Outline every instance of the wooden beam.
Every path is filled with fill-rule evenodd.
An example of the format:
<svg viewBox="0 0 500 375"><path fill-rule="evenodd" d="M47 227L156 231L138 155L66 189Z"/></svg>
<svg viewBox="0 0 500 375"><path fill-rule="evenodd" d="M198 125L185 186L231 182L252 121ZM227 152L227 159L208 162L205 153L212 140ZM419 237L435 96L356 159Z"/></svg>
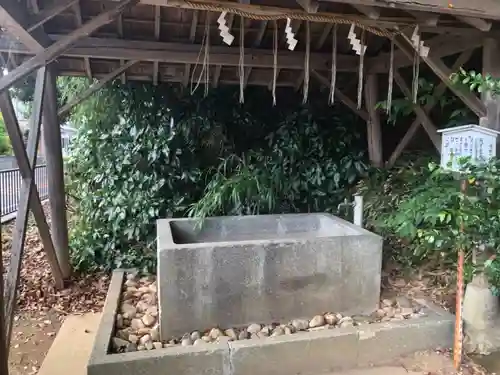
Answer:
<svg viewBox="0 0 500 375"><path fill-rule="evenodd" d="M63 287L63 277L56 256L49 229L35 182L34 171L37 155L40 132L43 102L43 95L45 87L46 70L43 66L38 72L36 81L32 116L30 120L30 130L26 149L20 130L9 93L6 91L0 95L0 107L18 165L22 180L18 210L13 237L10 264L7 275L5 295L6 305L5 309L7 346L8 350L11 335L20 273L22 256L24 247L28 216L30 205L39 230L40 237L58 289Z"/></svg>
<svg viewBox="0 0 500 375"><path fill-rule="evenodd" d="M81 12L81 9L79 1L72 5L73 11L75 15L77 28L81 27L83 23ZM84 57L84 68L86 72L86 74L89 80L92 81L93 79L90 61L90 58L86 57Z"/></svg>
<svg viewBox="0 0 500 375"><path fill-rule="evenodd" d="M492 27L492 23L484 20L485 19L479 18L470 17L462 16L457 16L456 18L476 28L481 31L485 32L490 31L491 27Z"/></svg>
<svg viewBox="0 0 500 375"><path fill-rule="evenodd" d="M30 19L30 25L27 29L28 32L31 32L48 21L62 12L72 6L80 0L56 0L48 7L44 9L40 12Z"/></svg>
<svg viewBox="0 0 500 375"><path fill-rule="evenodd" d="M335 96L339 98L343 104L349 108L356 114L364 120L367 121L369 120L369 114L364 110L357 108L357 104L355 103L348 97L339 90L340 89L335 88ZM330 87L330 81L325 77L316 71L311 69L311 75L317 79L324 86L328 88Z"/></svg>
<svg viewBox="0 0 500 375"><path fill-rule="evenodd" d="M396 147L386 163L386 167L391 168L404 150L407 146L411 140L421 124L420 118L417 116L404 136ZM469 60L472 54L473 50L465 51L457 58L451 69L454 73L456 71L464 64ZM442 96L447 88L444 82L440 82L433 93L434 97L438 98ZM423 109L426 113L430 112L437 103L430 102L425 105ZM439 153L440 151L440 144L433 143Z"/></svg>
<svg viewBox="0 0 500 375"><path fill-rule="evenodd" d="M62 117L69 113L72 109L74 107L89 97L94 93L99 90L105 85L110 82L123 72L128 69L132 66L139 62L137 61L128 61L127 63L121 66L105 76L97 82L94 83L90 86L82 93L63 106L58 110L58 116Z"/></svg>
<svg viewBox="0 0 500 375"><path fill-rule="evenodd" d="M57 91L56 76L54 67L47 68L47 86L45 92L43 106L43 125L42 130L45 149L44 157L46 162L46 170L48 182L48 191L51 221L52 237L59 265L64 279L68 279L71 275L71 267L69 251L68 226L66 211L66 201L61 136L60 126L57 109Z"/></svg>
<svg viewBox="0 0 500 375"><path fill-rule="evenodd" d="M368 148L369 160L374 167L381 168L383 165L382 138L382 134L379 115L376 108L378 91L378 78L376 74L369 74L366 79L365 88L365 103L369 118L367 122L367 132Z"/></svg>
<svg viewBox="0 0 500 375"><path fill-rule="evenodd" d="M155 6L155 22L154 35L157 42L160 38L161 24L161 10L160 6ZM155 86L158 85L159 74L158 69L159 71L159 62L154 60L153 65L153 83Z"/></svg>
<svg viewBox="0 0 500 375"><path fill-rule="evenodd" d="M495 0L452 0L453 6L451 7L447 6L446 2L439 0L413 1L415 0L393 0L389 1L371 0L323 0L327 2L344 3L352 5L376 6L386 8L399 9L407 11L418 11L435 13L448 14L454 16L459 15L491 19L500 20L500 4ZM143 0L140 2L163 1L168 2L166 0Z"/></svg>
<svg viewBox="0 0 500 375"><path fill-rule="evenodd" d="M82 26L38 53L5 76L0 79L0 93L11 87L15 83L37 69L47 64L57 58L67 49L80 38L93 32L102 26L109 23L127 7L136 3L138 0L122 0L114 5L111 9L97 16Z"/></svg>
<svg viewBox="0 0 500 375"><path fill-rule="evenodd" d="M378 9L371 6L370 6L351 4L353 7L361 13L369 17L370 19L375 20L379 19L380 15L380 11Z"/></svg>
<svg viewBox="0 0 500 375"><path fill-rule="evenodd" d="M319 8L319 2L316 0L296 0L296 1L306 12L311 13L317 13Z"/></svg>
<svg viewBox="0 0 500 375"><path fill-rule="evenodd" d="M322 33L315 46L316 50L320 50L324 44L328 36L333 28L333 24L327 23L329 24L325 24Z"/></svg>
<svg viewBox="0 0 500 375"><path fill-rule="evenodd" d="M103 59L125 60L156 61L168 63L193 64L199 63L198 57L201 46L188 44L140 41L105 38L94 38L88 37L75 42L72 47L65 51L61 56L80 58L87 56ZM215 65L239 66L239 47L216 46L212 45L210 49L210 64ZM268 68L273 66L273 51L268 49L247 49L245 51L245 66L249 66L261 68ZM304 65L304 58L296 52L285 50L279 52L279 62L280 68L302 70ZM331 53L324 53L312 52L310 60L311 68L320 71L329 70L331 65ZM338 71L351 72L357 72L360 59L353 56L339 54L337 58L338 64ZM21 54L30 54L30 52L19 43L9 38L0 38L0 52L11 52ZM57 41L61 40L61 36L51 36Z"/></svg>
<svg viewBox="0 0 500 375"><path fill-rule="evenodd" d="M465 36L455 36L441 35L425 41L425 45L430 47L430 56L435 59L459 53L472 48L480 47L483 43L483 39L476 36L469 37ZM376 57L366 59L365 63L367 64L369 73L386 73L389 71L390 59L390 52L385 53L381 53ZM414 58L408 59L408 49L405 50L396 50L394 54L394 66L397 68L412 66Z"/></svg>
<svg viewBox="0 0 500 375"><path fill-rule="evenodd" d="M446 66L441 59L437 58L430 56L421 58L447 86L453 93L457 96L474 112L481 118L485 116L486 110L484 105L474 94L469 91L465 91L462 87L459 87L451 81L450 77L452 72ZM404 34L399 34L401 35L393 39L398 48L403 51L410 60L413 60L414 53L414 49L408 37Z"/></svg>

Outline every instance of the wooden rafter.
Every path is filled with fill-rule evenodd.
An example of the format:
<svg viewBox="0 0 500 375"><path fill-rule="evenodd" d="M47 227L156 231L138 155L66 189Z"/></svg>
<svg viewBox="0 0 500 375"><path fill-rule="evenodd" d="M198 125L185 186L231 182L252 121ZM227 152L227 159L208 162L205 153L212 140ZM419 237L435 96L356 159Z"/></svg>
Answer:
<svg viewBox="0 0 500 375"><path fill-rule="evenodd" d="M476 28L481 31L485 32L490 30L492 26L492 23L481 18L470 17L462 16L457 16L457 20L458 19Z"/></svg>
<svg viewBox="0 0 500 375"><path fill-rule="evenodd" d="M190 34L189 39L192 44L195 42L196 36L197 24L198 26L199 11L195 10L193 13L190 30ZM191 69L191 64L186 64L185 66L185 70L183 82L183 87L187 87L188 84L190 79Z"/></svg>
<svg viewBox="0 0 500 375"><path fill-rule="evenodd" d="M82 37L91 33L100 27L111 22L117 16L127 7L137 2L137 0L122 0L114 5L111 9L102 13L86 23L81 27L59 40L52 44L44 50L42 50L33 57L26 61L7 75L0 79L0 93L2 93L16 82L41 67L44 66L58 57L74 43Z"/></svg>
<svg viewBox="0 0 500 375"><path fill-rule="evenodd" d="M447 86L450 90L466 104L480 118L485 116L486 112L484 104L472 93L464 90L453 83L450 78L451 72L447 66L443 63L441 59L435 57L431 54L430 56L421 58ZM394 39L394 40L399 49L411 60L413 60L414 53L414 48L406 35L402 34Z"/></svg>
<svg viewBox="0 0 500 375"><path fill-rule="evenodd" d="M339 98L341 102L349 108L356 114L364 120L369 122L369 116L366 111L362 109L358 109L356 104L346 95L342 93L339 89L335 88L335 96ZM325 77L316 71L311 69L311 75L317 79L322 85L328 88L330 87L330 81Z"/></svg>
<svg viewBox="0 0 500 375"><path fill-rule="evenodd" d="M407 146L411 140L421 124L420 118L418 116L413 122L404 136L396 147L386 163L387 168L391 168L404 150ZM453 72L456 71L464 64L469 60L472 54L473 50L469 50L463 52L457 59L453 65L451 69ZM446 85L442 81L436 88L432 95L437 98L443 95L446 89ZM423 109L427 114L432 110L436 103L430 102L425 105ZM433 140L433 143L436 148L439 153L440 151L440 144L436 144Z"/></svg>
<svg viewBox="0 0 500 375"><path fill-rule="evenodd" d="M412 15L417 21L420 25L424 25L432 27L436 27L438 23L439 19L439 14L422 12L415 12L409 11L408 13Z"/></svg>
<svg viewBox="0 0 500 375"><path fill-rule="evenodd" d="M117 18L116 20L118 36L121 38L125 37L124 36L123 25L123 17L120 13ZM123 85L125 84L127 79L126 74L124 71L121 76L121 82ZM124 65L125 61L126 60L121 59L120 62L121 65Z"/></svg>
<svg viewBox="0 0 500 375"><path fill-rule="evenodd" d="M216 66L212 83L213 87L215 88L218 86L219 82L219 80L222 68L223 65L221 64ZM234 14L229 14L227 20L227 26L231 32L231 30L234 22Z"/></svg>
<svg viewBox="0 0 500 375"><path fill-rule="evenodd" d="M380 13L379 9L375 8L375 7L357 4L351 4L354 8L371 19L376 20L380 18Z"/></svg>
<svg viewBox="0 0 500 375"><path fill-rule="evenodd" d="M158 41L160 38L161 24L161 7L159 6L155 6L155 25L154 29L155 39ZM157 61L153 62L153 83L155 86L158 85L159 75L159 63L160 62Z"/></svg>
<svg viewBox="0 0 500 375"><path fill-rule="evenodd" d="M72 6L80 0L57 0L50 6L40 12L30 19L30 25L27 29L28 32L31 32L59 14L65 10Z"/></svg>
<svg viewBox="0 0 500 375"><path fill-rule="evenodd" d="M333 27L333 24L327 23L329 24L325 24L322 33L315 46L316 50L320 50L324 44Z"/></svg>
<svg viewBox="0 0 500 375"><path fill-rule="evenodd" d="M8 90L0 94L0 109L3 115L6 127L19 168L22 179L22 183L17 217L12 244L11 258L6 281L5 300L7 349L10 340L20 274L21 262L24 247L29 208L31 208L38 227L43 246L58 288L63 288L63 278L41 202L35 182L34 171L39 143L46 74L46 68L42 67L38 72L36 81L32 116L30 120L30 130L26 150Z"/></svg>
<svg viewBox="0 0 500 375"><path fill-rule="evenodd" d="M73 11L75 15L76 22L77 28L81 27L83 23L81 12L80 2L78 1L72 5ZM87 76L90 81L94 80L93 79L91 67L90 58L88 57L84 57L84 68Z"/></svg>
<svg viewBox="0 0 500 375"><path fill-rule="evenodd" d="M306 12L311 13L317 13L319 8L319 2L316 0L296 0L296 1Z"/></svg>
<svg viewBox="0 0 500 375"><path fill-rule="evenodd" d="M266 20L260 22L259 30L256 37L254 41L254 48L256 48L260 47L263 38L268 25L268 21ZM245 73L245 81L244 86L246 87L250 75L252 70L252 66L250 66L245 69L247 69Z"/></svg>
<svg viewBox="0 0 500 375"><path fill-rule="evenodd" d="M64 116L70 112L73 107L74 107L89 97L94 93L102 88L106 84L114 79L121 74L126 70L137 63L137 61L129 61L115 70L108 74L97 82L94 83L82 93L68 103L61 107L58 111L58 116L60 117Z"/></svg>

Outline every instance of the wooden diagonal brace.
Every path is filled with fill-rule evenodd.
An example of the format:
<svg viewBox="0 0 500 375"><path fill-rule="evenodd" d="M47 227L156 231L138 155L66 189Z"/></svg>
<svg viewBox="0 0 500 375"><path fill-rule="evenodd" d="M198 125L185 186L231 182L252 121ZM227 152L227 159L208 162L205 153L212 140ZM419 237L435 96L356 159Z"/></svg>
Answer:
<svg viewBox="0 0 500 375"><path fill-rule="evenodd" d="M101 89L104 85L111 81L119 75L138 62L138 61L133 60L126 63L105 76L97 82L88 87L85 91L59 109L58 112L59 117L66 115L73 107L77 105L97 91Z"/></svg>
<svg viewBox="0 0 500 375"><path fill-rule="evenodd" d="M453 83L450 78L451 72L442 61L441 59L429 56L420 58L425 61L425 62L456 96L457 96L474 112L481 118L486 115L486 110L484 104L472 93L464 90ZM413 60L414 52L415 50L406 34L401 34L393 39L398 48L403 51L410 60Z"/></svg>
<svg viewBox="0 0 500 375"><path fill-rule="evenodd" d="M369 121L369 116L367 112L361 109L357 109L357 105L348 97L339 90L340 89L335 88L335 96L339 98L343 104L350 108L350 109L365 121ZM316 71L311 69L311 75L317 79L323 85L328 88L330 87L330 83L328 79Z"/></svg>
<svg viewBox="0 0 500 375"><path fill-rule="evenodd" d="M408 130L399 143L396 147L386 163L386 167L391 168L399 157L403 151L407 146L417 131L421 123L420 119L418 116L413 122ZM463 52L456 60L452 67L452 71L456 71L464 64L469 60L474 50L469 50ZM439 97L446 91L446 86L444 82L441 82L436 88L433 94L434 97ZM427 114L432 110L436 103L430 103L426 104L423 109ZM434 144L438 152L440 152L440 145L439 147Z"/></svg>
<svg viewBox="0 0 500 375"><path fill-rule="evenodd" d="M431 140L436 148L441 148L441 142L439 134L437 132L437 128L432 122L425 112L419 104L413 104L413 109L422 125L428 134ZM409 88L406 84L403 78L396 69L394 72L394 77L396 82L405 96L409 99L412 97L411 92Z"/></svg>
<svg viewBox="0 0 500 375"><path fill-rule="evenodd" d="M8 74L0 79L0 93L2 93L19 80L23 78L35 70L49 63L58 57L76 41L81 38L88 35L104 25L109 23L115 19L125 8L138 2L138 0L121 0L109 10L97 16L86 23L81 27L75 30L40 52L36 55L25 62Z"/></svg>
<svg viewBox="0 0 500 375"><path fill-rule="evenodd" d="M0 95L0 109L4 117L5 123L19 167L22 178L22 183L17 218L13 238L11 260L6 282L5 299L7 304L5 309L7 341L10 341L20 273L21 263L25 240L26 229L30 204L40 235L57 287L63 288L63 280L60 268L55 253L49 229L35 182L34 172L40 135L41 120L46 76L46 70L44 66L38 71L35 89L33 112L30 122L30 129L28 143L25 150L22 137L9 94L7 91Z"/></svg>

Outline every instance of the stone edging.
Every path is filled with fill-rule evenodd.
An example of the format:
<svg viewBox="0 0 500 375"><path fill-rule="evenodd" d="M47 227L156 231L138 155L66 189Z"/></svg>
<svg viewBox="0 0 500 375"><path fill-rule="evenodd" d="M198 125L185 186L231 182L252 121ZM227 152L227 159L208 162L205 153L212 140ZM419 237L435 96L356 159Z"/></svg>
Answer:
<svg viewBox="0 0 500 375"><path fill-rule="evenodd" d="M199 346L179 346L155 350L116 354L107 354L114 327L125 271L114 271L101 320L88 366L88 375L143 375L161 375L166 372L178 375L240 375L271 374L275 375L308 374L318 374L385 362L399 356L417 351L452 346L454 319L452 315L434 305L426 303L429 313L427 317L412 320L376 323L360 327L351 327L302 333L298 335L279 336L262 340L247 340Z"/></svg>

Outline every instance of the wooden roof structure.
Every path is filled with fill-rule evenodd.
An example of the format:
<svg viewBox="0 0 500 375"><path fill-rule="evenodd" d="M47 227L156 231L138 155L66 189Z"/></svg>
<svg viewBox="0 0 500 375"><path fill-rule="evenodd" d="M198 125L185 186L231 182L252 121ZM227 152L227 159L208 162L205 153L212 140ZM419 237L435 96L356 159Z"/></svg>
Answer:
<svg viewBox="0 0 500 375"><path fill-rule="evenodd" d="M397 69L413 65L418 47L410 39L417 28L423 44L431 50L428 55L423 54L418 62L427 64L442 81L436 91L441 94L449 87L489 127L499 127L500 104L487 97L482 100L472 93L458 89L450 80L450 74L466 62L475 48L483 46L484 70L500 78L500 51L496 41L500 35L500 0L318 0L0 0L0 55L9 72L0 77L0 107L23 180L12 248L12 257L3 292L2 265L0 261L0 373L8 374L7 360L28 212L32 210L58 287L62 287L70 274L62 156L59 118L74 106L115 78L158 83L176 82L186 86L197 83L201 76L211 87L228 84L241 85L281 86L299 89L310 77L317 83L330 87L333 61L338 72L352 73L354 82L364 89L364 107L359 107L344 88L334 87L335 96L367 122L369 159L375 166L392 165L421 125L439 151L440 139L429 113L432 106L413 105L416 118L388 160L383 160L380 122L376 109L378 76L392 71L395 83L407 97L411 97L410 88ZM8 89L25 77L36 72L36 84L28 143L25 149ZM41 131L45 144L52 226L49 230L34 182L34 168ZM94 80L93 84L77 98L61 108L57 108L56 75L84 76ZM368 47L362 63L348 39L351 26ZM226 26L235 39L230 47L221 38L217 20L224 11ZM298 43L294 51L287 50L285 30L288 18ZM460 54L454 65L449 68L441 59L446 56ZM365 80L358 80L361 65ZM390 53L392 43L396 46L394 54Z"/></svg>

